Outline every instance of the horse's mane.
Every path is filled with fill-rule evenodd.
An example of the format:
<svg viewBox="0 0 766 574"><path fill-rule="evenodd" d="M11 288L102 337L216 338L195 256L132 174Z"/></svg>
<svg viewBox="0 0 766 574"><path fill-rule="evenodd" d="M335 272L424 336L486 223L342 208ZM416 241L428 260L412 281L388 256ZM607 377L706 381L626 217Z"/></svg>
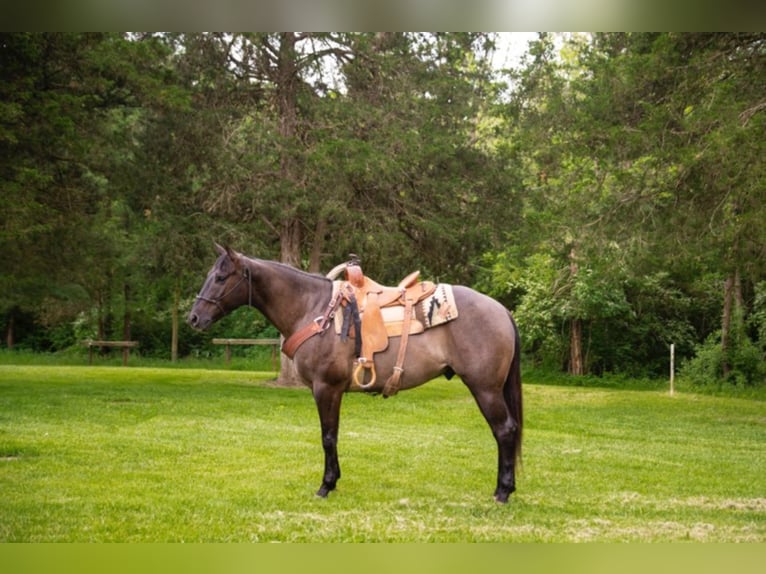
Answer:
<svg viewBox="0 0 766 574"><path fill-rule="evenodd" d="M276 261L256 258L247 256L243 256L249 261L277 269L296 278L294 279L304 281L308 279L318 280L322 282L331 282L331 280L321 274L307 272L290 265Z"/></svg>

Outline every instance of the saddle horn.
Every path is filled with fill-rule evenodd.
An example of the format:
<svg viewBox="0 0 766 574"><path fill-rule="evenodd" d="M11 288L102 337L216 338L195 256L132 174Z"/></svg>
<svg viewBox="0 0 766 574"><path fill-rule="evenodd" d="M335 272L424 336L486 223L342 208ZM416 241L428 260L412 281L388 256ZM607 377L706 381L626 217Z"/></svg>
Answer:
<svg viewBox="0 0 766 574"><path fill-rule="evenodd" d="M337 265L330 271L326 275L326 277L332 280L335 280L346 267L348 263L342 263Z"/></svg>

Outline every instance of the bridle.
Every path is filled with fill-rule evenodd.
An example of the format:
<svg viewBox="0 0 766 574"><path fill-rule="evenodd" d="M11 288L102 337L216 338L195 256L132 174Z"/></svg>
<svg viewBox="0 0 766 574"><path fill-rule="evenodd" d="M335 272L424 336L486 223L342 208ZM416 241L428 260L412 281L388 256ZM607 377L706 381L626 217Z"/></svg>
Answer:
<svg viewBox="0 0 766 574"><path fill-rule="evenodd" d="M252 307L252 281L250 281L250 277L251 277L249 268L245 267L243 270L239 280L230 288L217 298L214 299L206 297L200 294L196 295L196 300L200 300L217 306L221 313L226 314L226 312L221 303L228 295L238 288L243 281L248 280L248 305ZM232 274L228 274L226 278L227 279Z"/></svg>

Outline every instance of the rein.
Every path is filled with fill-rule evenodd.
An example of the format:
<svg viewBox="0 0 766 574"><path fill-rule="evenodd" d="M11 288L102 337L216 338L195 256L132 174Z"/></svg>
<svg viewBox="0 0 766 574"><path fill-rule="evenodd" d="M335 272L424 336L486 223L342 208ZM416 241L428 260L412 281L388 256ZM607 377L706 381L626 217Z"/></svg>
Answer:
<svg viewBox="0 0 766 574"><path fill-rule="evenodd" d="M248 305L252 307L252 281L250 281L250 272L248 268L244 268L239 280L229 289L225 291L222 295L215 299L209 298L199 294L196 296L196 300L199 300L216 305L222 313L226 313L221 303L228 295L238 288L243 281L247 279L248 281Z"/></svg>

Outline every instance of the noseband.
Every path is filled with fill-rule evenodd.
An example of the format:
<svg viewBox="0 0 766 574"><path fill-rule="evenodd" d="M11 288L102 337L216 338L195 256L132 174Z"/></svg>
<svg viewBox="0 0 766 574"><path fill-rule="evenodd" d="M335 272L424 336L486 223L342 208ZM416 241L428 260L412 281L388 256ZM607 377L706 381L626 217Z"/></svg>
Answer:
<svg viewBox="0 0 766 574"><path fill-rule="evenodd" d="M229 289L225 291L222 295L215 299L209 298L199 294L196 296L196 300L199 300L216 305L221 312L221 313L226 314L226 312L221 304L222 301L231 293L238 288L243 281L248 280L248 305L252 307L252 283L250 280L250 271L248 268L244 268L239 280Z"/></svg>

